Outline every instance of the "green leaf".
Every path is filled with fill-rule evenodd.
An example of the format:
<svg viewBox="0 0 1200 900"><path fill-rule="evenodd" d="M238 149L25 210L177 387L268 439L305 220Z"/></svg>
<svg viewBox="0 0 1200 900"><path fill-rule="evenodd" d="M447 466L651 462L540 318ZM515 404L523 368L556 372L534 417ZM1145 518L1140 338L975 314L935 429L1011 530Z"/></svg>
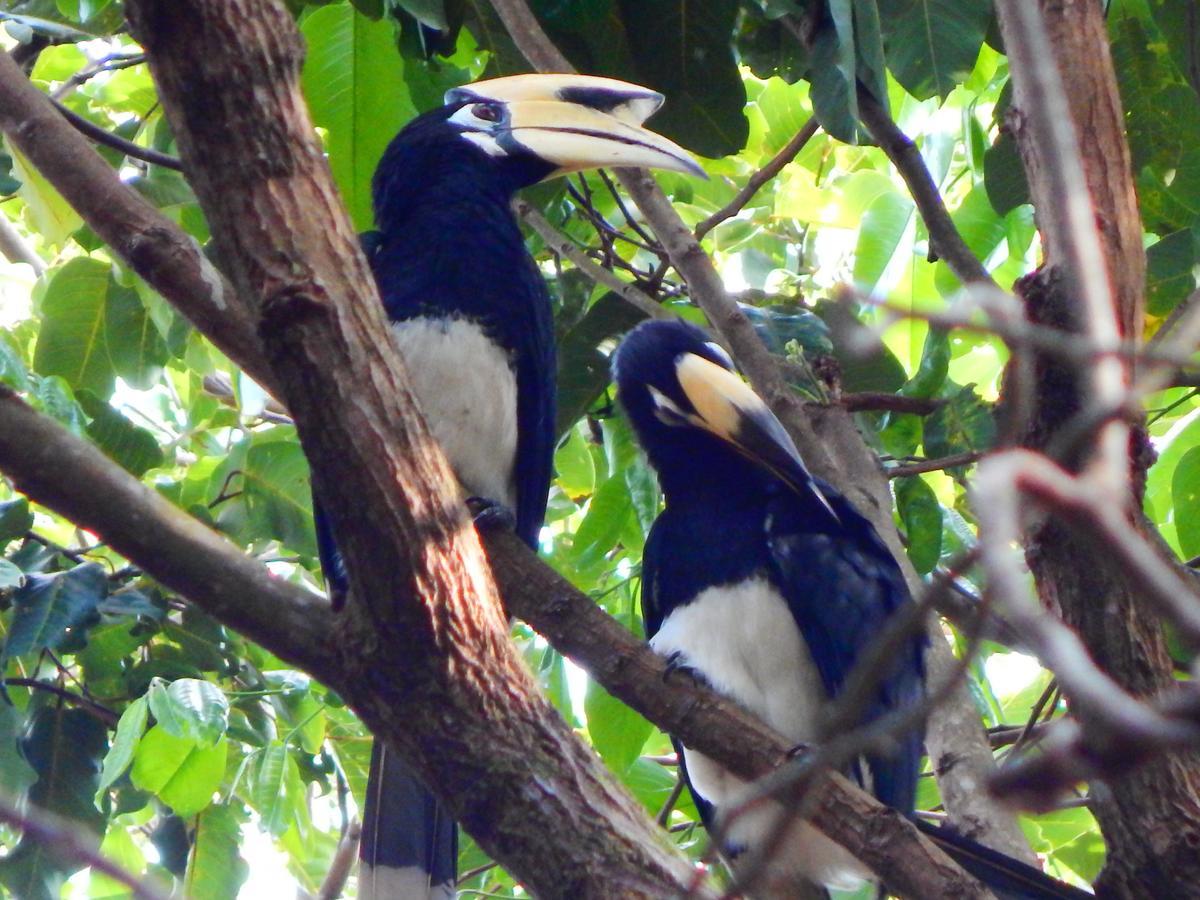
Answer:
<svg viewBox="0 0 1200 900"><path fill-rule="evenodd" d="M826 132L841 141L852 144L857 143L858 127L858 110L856 89L857 65L854 44L853 13L851 0L828 0L828 13L813 38L810 50L811 63L808 75L811 86L811 98L815 114Z"/></svg>
<svg viewBox="0 0 1200 900"><path fill-rule="evenodd" d="M888 66L895 78L909 93L921 100L936 96L944 98L972 73L992 15L991 0L877 0L880 20L883 24Z"/></svg>
<svg viewBox="0 0 1200 900"><path fill-rule="evenodd" d="M1174 513L1173 517L1180 548L1185 557L1189 558L1200 555L1200 447L1194 447L1186 452L1180 460L1174 472L1171 483L1171 488Z"/></svg>
<svg viewBox="0 0 1200 900"><path fill-rule="evenodd" d="M82 219L58 192L25 158L22 154L6 141L5 145L13 161L12 174L21 182L17 193L25 201L27 218L33 231L38 233L46 244L60 250L70 234L82 225Z"/></svg>
<svg viewBox="0 0 1200 900"><path fill-rule="evenodd" d="M653 730L653 726L637 713L609 694L596 682L589 679L585 699L585 711L589 736L595 749L614 772L622 773L638 758L643 746Z"/></svg>
<svg viewBox="0 0 1200 900"><path fill-rule="evenodd" d="M83 563L69 570L48 575L34 574L29 576L25 585L13 595L14 612L4 650L4 658L12 658L47 648L52 650L58 647L70 633L96 617L96 606L107 595L108 585L104 567L95 563Z"/></svg>
<svg viewBox="0 0 1200 900"><path fill-rule="evenodd" d="M52 417L78 437L85 434L86 417L79 405L69 384L57 375L37 379L33 392L29 398L32 406Z"/></svg>
<svg viewBox="0 0 1200 900"><path fill-rule="evenodd" d="M1002 216L1021 205L1031 201L1027 178L1015 140L1008 130L1001 132L996 141L984 154L984 182L987 196L994 210Z"/></svg>
<svg viewBox="0 0 1200 900"><path fill-rule="evenodd" d="M325 737L327 721L324 711L324 705L311 689L312 681L306 674L297 671L285 670L262 673L265 683L274 688L281 688L285 691L274 698L283 713L283 717L290 729L287 733L288 737L298 736L300 745L308 754L319 753Z"/></svg>
<svg viewBox="0 0 1200 900"><path fill-rule="evenodd" d="M244 494L252 531L262 537L274 537L287 546L309 557L316 555L308 465L299 443L290 441L272 441L252 445L247 452L243 474Z"/></svg>
<svg viewBox="0 0 1200 900"><path fill-rule="evenodd" d="M0 383L6 384L19 391L29 391L30 381L28 372L20 353L12 343L10 337L6 334L0 331Z"/></svg>
<svg viewBox="0 0 1200 900"><path fill-rule="evenodd" d="M202 746L193 739L175 737L160 724L150 729L143 737L135 752L131 777L135 786L155 794L178 815L185 818L201 811L210 804L223 779L228 748L227 740L222 739L212 746Z"/></svg>
<svg viewBox="0 0 1200 900"><path fill-rule="evenodd" d="M149 389L156 384L169 357L167 346L152 321L137 291L110 280L105 310L105 346L114 372L134 388Z"/></svg>
<svg viewBox="0 0 1200 900"><path fill-rule="evenodd" d="M7 702L0 702L0 792L7 797L20 797L34 782L38 775L21 753L19 747L20 743L19 739L24 729L25 716L23 712Z"/></svg>
<svg viewBox="0 0 1200 900"><path fill-rule="evenodd" d="M87 434L106 455L136 477L163 463L164 455L154 434L148 430L136 425L104 401L84 389L77 393L78 401L83 410L92 420L86 427Z"/></svg>
<svg viewBox="0 0 1200 900"><path fill-rule="evenodd" d="M173 736L193 740L209 747L223 736L228 726L229 704L223 692L214 684L196 678L178 678L166 686L158 679L151 683L148 695L149 708L158 723Z"/></svg>
<svg viewBox="0 0 1200 900"><path fill-rule="evenodd" d="M373 21L346 4L337 4L316 10L303 22L302 31L309 48L302 75L302 83L314 124L326 132L326 146L333 175L358 230L368 230L373 224L370 184L373 172L386 147L401 126L417 113L406 87L393 24L389 19Z"/></svg>
<svg viewBox="0 0 1200 900"><path fill-rule="evenodd" d="M573 428L568 433L566 438L555 452L554 463L558 482L564 491L572 498L590 494L594 489L596 474L594 461L586 440L578 428Z"/></svg>
<svg viewBox="0 0 1200 900"><path fill-rule="evenodd" d="M295 763L289 755L287 747L277 740L257 755L253 770L251 802L263 821L263 827L276 837L286 831L290 823L289 816L292 806L288 797L288 786L289 766L295 769ZM299 773L294 774L299 780Z"/></svg>
<svg viewBox="0 0 1200 900"><path fill-rule="evenodd" d="M942 509L932 488L919 476L897 479L896 488L897 508L907 537L906 550L914 567L921 575L928 574L936 566L941 554L943 523Z"/></svg>
<svg viewBox="0 0 1200 900"><path fill-rule="evenodd" d="M738 8L737 0L707 0L702 4L681 0L628 0L619 4L625 32L636 64L639 82L663 93L668 101L654 119L654 129L700 155L715 158L738 152L745 145L750 128L745 114L746 94L730 44Z"/></svg>
<svg viewBox="0 0 1200 900"><path fill-rule="evenodd" d="M75 258L59 268L50 280L42 300L42 324L34 355L34 370L42 374L60 376L73 388L86 388L104 400L111 394L116 374L106 344L106 312L111 270L108 264L88 258Z"/></svg>
<svg viewBox="0 0 1200 900"><path fill-rule="evenodd" d="M133 761L134 754L147 724L149 711L147 699L143 696L138 698L128 705L119 720L113 741L104 759L99 782L95 796L95 803L98 809L105 791L122 775Z"/></svg>
<svg viewBox="0 0 1200 900"><path fill-rule="evenodd" d="M16 565L9 560L0 558L0 591L21 587L25 582L24 572Z"/></svg>
<svg viewBox="0 0 1200 900"><path fill-rule="evenodd" d="M947 330L935 328L929 328L926 333L921 359L916 374L901 388L901 393L905 396L917 398L930 398L940 391L947 378L951 353L950 336Z"/></svg>
<svg viewBox="0 0 1200 900"><path fill-rule="evenodd" d="M1165 316L1196 288L1194 269L1197 263L1197 244L1195 231L1189 228L1168 234L1148 249L1146 256L1147 262L1147 312L1156 316Z"/></svg>
<svg viewBox="0 0 1200 900"><path fill-rule="evenodd" d="M30 509L28 500L24 498L18 498L0 503L0 549L10 541L24 536L33 526L33 515Z"/></svg>
<svg viewBox="0 0 1200 900"><path fill-rule="evenodd" d="M598 349L602 344L624 333L644 319L644 315L614 293L608 292L599 298L581 319L560 338L558 345L557 391L558 395L557 433L562 436L596 402L610 382L609 361L607 356Z"/></svg>
<svg viewBox="0 0 1200 900"><path fill-rule="evenodd" d="M575 534L573 550L581 568L585 568L596 563L615 545L633 510L628 487L622 475L618 474L610 477L597 488L588 505L586 515Z"/></svg>
<svg viewBox="0 0 1200 900"><path fill-rule="evenodd" d="M238 896L239 890L249 876L249 866L240 855L241 825L247 817L239 808L229 805L214 805L205 810L198 819L193 839L193 848L189 861L182 893L191 900L225 900Z"/></svg>
<svg viewBox="0 0 1200 900"><path fill-rule="evenodd" d="M37 709L32 718L29 733L21 742L22 754L37 774L37 780L28 791L26 801L30 807L47 811L79 824L78 837L93 848L98 847L104 818L92 802L107 742L106 728L87 712L53 703ZM42 842L25 835L0 863L0 881L14 896L27 900L57 900L63 880L85 864L76 857L66 858L54 853Z"/></svg>
<svg viewBox="0 0 1200 900"><path fill-rule="evenodd" d="M869 294L874 293L897 257L906 260L912 254L912 226L915 207L911 200L897 192L886 192L879 195L868 208L861 222L855 256L853 278L860 291Z"/></svg>
<svg viewBox="0 0 1200 900"><path fill-rule="evenodd" d="M990 407L979 398L971 384L960 389L925 420L924 434L926 451L929 456L936 458L964 452L983 451L991 447L995 439L995 423Z"/></svg>

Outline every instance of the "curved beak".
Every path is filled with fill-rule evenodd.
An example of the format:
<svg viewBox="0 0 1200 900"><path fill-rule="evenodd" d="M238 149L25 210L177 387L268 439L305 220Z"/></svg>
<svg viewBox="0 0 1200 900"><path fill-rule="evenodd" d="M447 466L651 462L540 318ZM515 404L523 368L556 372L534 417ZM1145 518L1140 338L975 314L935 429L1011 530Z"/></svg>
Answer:
<svg viewBox="0 0 1200 900"><path fill-rule="evenodd" d="M813 491L836 520L837 516L814 482L790 436L764 402L738 375L707 359L692 353L684 353L675 361L676 375L684 394L696 412L687 417L694 425L708 431L731 445L748 458L771 471L798 491Z"/></svg>
<svg viewBox="0 0 1200 900"><path fill-rule="evenodd" d="M555 175L594 167L621 166L669 169L707 177L701 167L685 150L666 138L630 121L577 103L557 100L528 100L508 102L508 129L513 140L546 161L556 166Z"/></svg>
<svg viewBox="0 0 1200 900"><path fill-rule="evenodd" d="M492 134L502 146L512 141L556 167L548 177L595 167L618 166L661 168L707 177L696 161L682 147L644 127L642 123L661 107L664 98L660 93L621 80L591 76L556 74L525 74L477 82L447 91L447 104L481 101L504 104L507 119Z"/></svg>

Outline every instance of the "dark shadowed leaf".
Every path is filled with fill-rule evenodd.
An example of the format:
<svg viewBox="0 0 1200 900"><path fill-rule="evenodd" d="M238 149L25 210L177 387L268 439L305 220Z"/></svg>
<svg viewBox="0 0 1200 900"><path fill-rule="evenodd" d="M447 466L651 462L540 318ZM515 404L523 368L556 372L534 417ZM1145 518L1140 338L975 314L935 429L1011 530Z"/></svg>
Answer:
<svg viewBox="0 0 1200 900"><path fill-rule="evenodd" d="M80 828L79 837L94 847L99 846L104 817L93 804L101 760L107 748L107 728L87 712L54 703L38 708L33 715L27 736L21 742L22 754L38 775L27 793L29 806L50 812L77 823ZM23 836L13 850L0 863L0 883L22 900L50 900L58 897L63 879L85 865L79 858L54 855L45 843Z"/></svg>
<svg viewBox="0 0 1200 900"><path fill-rule="evenodd" d="M925 445L927 453L930 457L938 458L969 451L982 451L990 448L995 439L995 423L990 407L979 398L971 384L960 389L925 420Z"/></svg>
<svg viewBox="0 0 1200 900"><path fill-rule="evenodd" d="M947 96L954 87L971 73L991 19L991 0L877 0L880 20L883 26L888 66L898 82L919 99Z"/></svg>
<svg viewBox="0 0 1200 900"><path fill-rule="evenodd" d="M1165 316L1196 288L1194 269L1197 262L1197 243L1195 230L1190 228L1168 234L1147 250L1147 312L1157 316Z"/></svg>
<svg viewBox="0 0 1200 900"><path fill-rule="evenodd" d="M139 477L148 470L161 464L165 458L154 433L135 424L89 391L81 390L76 395L80 405L91 420L86 429L88 435L104 453L132 474Z"/></svg>
<svg viewBox="0 0 1200 900"><path fill-rule="evenodd" d="M107 595L108 585L104 567L95 563L84 563L70 570L47 575L31 574L25 585L14 594L13 601L15 608L4 650L4 658L11 658L46 648L54 649L67 638L72 629L77 629L96 617L96 606Z"/></svg>
<svg viewBox="0 0 1200 900"><path fill-rule="evenodd" d="M24 535L33 525L33 515L30 509L28 500L24 498L18 498L0 503L0 549L9 542Z"/></svg>
<svg viewBox="0 0 1200 900"><path fill-rule="evenodd" d="M828 16L814 36L810 50L810 68L808 74L814 111L824 130L837 139L850 144L857 143L858 125L858 112L856 92L856 58L854 46L853 14L851 0L829 0Z"/></svg>

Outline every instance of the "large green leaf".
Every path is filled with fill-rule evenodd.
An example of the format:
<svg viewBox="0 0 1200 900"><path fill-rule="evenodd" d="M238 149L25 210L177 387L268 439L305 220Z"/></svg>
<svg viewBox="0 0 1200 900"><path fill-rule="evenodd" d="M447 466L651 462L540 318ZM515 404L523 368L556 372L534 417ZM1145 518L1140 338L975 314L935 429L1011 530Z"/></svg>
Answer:
<svg viewBox="0 0 1200 900"><path fill-rule="evenodd" d="M395 25L388 19L373 21L346 4L339 4L320 8L307 17L301 27L309 48L301 79L314 124L326 131L326 146L333 175L358 230L366 230L373 226L370 185L373 172L392 136L417 113L403 79L403 63L396 46Z"/></svg>
<svg viewBox="0 0 1200 900"><path fill-rule="evenodd" d="M905 261L911 256L913 232L911 228L915 207L910 198L897 192L886 192L879 195L871 204L862 220L855 253L853 276L856 287L865 294L871 294L879 290L885 274L896 260Z"/></svg>
<svg viewBox="0 0 1200 900"><path fill-rule="evenodd" d="M86 711L52 703L38 708L33 716L28 734L21 743L22 754L38 776L27 795L28 806L56 814L80 825L78 836L94 847L99 846L104 817L92 804L101 763L107 744L107 729ZM79 858L54 855L46 843L24 835L12 851L0 863L0 883L22 900L51 900L58 897L63 879L85 865Z"/></svg>
<svg viewBox="0 0 1200 900"><path fill-rule="evenodd" d="M897 506L907 539L906 549L915 569L922 575L931 572L936 565L941 554L942 534L942 509L931 487L919 476L898 479L895 487Z"/></svg>
<svg viewBox="0 0 1200 900"><path fill-rule="evenodd" d="M828 14L812 39L808 77L811 85L811 98L815 114L826 132L841 141L852 144L857 142L858 129L857 80L857 64L854 40L853 12L851 0L828 0Z"/></svg>
<svg viewBox="0 0 1200 900"><path fill-rule="evenodd" d="M681 0L620 0L619 8L641 83L663 93L668 101L653 120L653 128L703 156L720 157L743 149L750 127L745 115L746 95L731 47L738 4L735 0L707 0L703 4Z"/></svg>
<svg viewBox="0 0 1200 900"><path fill-rule="evenodd" d="M259 814L266 829L275 836L282 835L296 820L304 804L304 789L295 760L281 741L272 743L258 754L251 776L251 803Z"/></svg>
<svg viewBox="0 0 1200 900"><path fill-rule="evenodd" d="M653 726L639 714L611 696L596 682L589 680L585 700L588 731L594 747L611 769L619 773L625 771L638 757L643 746L653 730Z"/></svg>
<svg viewBox="0 0 1200 900"><path fill-rule="evenodd" d="M33 574L13 596L14 612L2 656L10 658L41 650L57 648L72 632L96 617L96 607L107 594L108 584L104 567L95 563L83 563L70 570L47 575Z"/></svg>
<svg viewBox="0 0 1200 900"><path fill-rule="evenodd" d="M1187 451L1179 461L1172 478L1172 497L1174 509L1174 521L1180 548L1183 554L1190 558L1200 555L1200 446Z"/></svg>
<svg viewBox="0 0 1200 900"><path fill-rule="evenodd" d="M229 704L222 690L214 684L200 679L180 678L166 685L157 680L151 684L148 696L149 708L158 723L173 736L194 740L205 746L211 746L225 734L229 721Z"/></svg>
<svg viewBox="0 0 1200 900"><path fill-rule="evenodd" d="M22 154L5 141L6 146L12 159L12 174L21 182L17 192L26 203L26 214L32 229L39 234L48 245L58 248L65 243L69 235L82 225L82 219L58 192L25 158Z"/></svg>
<svg viewBox="0 0 1200 900"><path fill-rule="evenodd" d="M25 718L23 711L7 702L0 702L0 791L4 796L13 797L22 795L35 781L37 774L20 752L20 736L23 730Z"/></svg>
<svg viewBox="0 0 1200 900"><path fill-rule="evenodd" d="M272 441L251 446L247 453L243 474L244 492L252 531L261 537L274 537L287 546L311 557L316 555L308 465L299 443L287 441Z"/></svg>
<svg viewBox="0 0 1200 900"><path fill-rule="evenodd" d="M185 818L201 811L210 804L223 779L229 743L223 739L211 746L202 746L196 740L174 736L160 724L153 727L143 736L135 751L131 776L136 787L155 794L178 815Z"/></svg>
<svg viewBox="0 0 1200 900"><path fill-rule="evenodd" d="M248 817L237 805L214 805L205 810L199 817L194 834L194 848L188 864L183 894L192 900L225 900L238 896L239 889L249 876L249 865L240 855L241 825Z"/></svg>
<svg viewBox="0 0 1200 900"><path fill-rule="evenodd" d="M148 316L136 291L119 285L112 277L110 265L99 260L78 257L57 270L46 289L42 302L42 325L34 355L34 369L42 374L60 376L75 390L86 389L105 400L112 392L115 377L120 376L135 387L149 387L156 383L168 356L166 346Z"/></svg>
<svg viewBox="0 0 1200 900"><path fill-rule="evenodd" d="M1195 229L1189 228L1167 235L1150 247L1147 253L1147 312L1157 316L1165 316L1196 288L1194 269L1198 260L1198 249Z"/></svg>
<svg viewBox="0 0 1200 900"><path fill-rule="evenodd" d="M995 440L995 423L990 407L982 401L976 393L973 384L960 389L926 419L924 432L926 449L929 457L943 457L958 453L988 450Z"/></svg>
<svg viewBox="0 0 1200 900"><path fill-rule="evenodd" d="M132 474L138 477L163 462L164 454L154 434L148 430L135 424L107 403L88 391L82 390L77 393L77 398L84 411L91 419L86 429L88 435L104 453Z"/></svg>
<svg viewBox="0 0 1200 900"><path fill-rule="evenodd" d="M113 741L104 759L96 794L96 804L98 808L103 794L126 770L132 762L137 747L147 724L149 712L148 704L145 697L139 697L127 706L119 720Z"/></svg>
<svg viewBox="0 0 1200 900"><path fill-rule="evenodd" d="M973 69L992 15L991 0L877 0L880 18L883 26L888 66L898 82L917 98L946 97L955 86L966 79Z"/></svg>
<svg viewBox="0 0 1200 900"><path fill-rule="evenodd" d="M33 525L33 515L30 509L28 500L22 497L0 503L0 550L9 542L24 535Z"/></svg>

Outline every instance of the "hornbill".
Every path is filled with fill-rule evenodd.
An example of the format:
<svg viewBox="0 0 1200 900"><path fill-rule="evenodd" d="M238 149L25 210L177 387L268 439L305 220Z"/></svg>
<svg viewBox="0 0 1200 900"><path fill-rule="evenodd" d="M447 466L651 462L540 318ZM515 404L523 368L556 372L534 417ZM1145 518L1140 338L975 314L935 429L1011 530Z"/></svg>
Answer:
<svg viewBox="0 0 1200 900"><path fill-rule="evenodd" d="M663 95L628 83L605 78L559 75L526 75L483 81L448 91L442 105L405 125L388 147L373 177L373 203L377 229L362 239L400 353L425 419L456 472L464 497L478 516L513 523L519 536L534 548L544 516L552 473L555 407L555 359L550 298L509 207L514 191L552 176L599 166L643 166L704 173L683 149L640 125L662 104ZM360 852L360 897L410 898L454 895L457 828L428 790L376 741L373 751ZM343 598L349 583L322 505L345 501L342 497L313 498L321 561L335 605Z"/></svg>
<svg viewBox="0 0 1200 900"><path fill-rule="evenodd" d="M870 523L835 489L810 474L788 434L759 397L738 377L728 355L701 330L683 322L653 321L633 329L614 355L613 370L620 400L662 488L666 502L644 547L641 608L651 646L671 663L738 701L798 746L820 739L826 705L842 690L857 660L879 639L894 614L912 602L900 568ZM752 861L787 813L777 801L744 806L749 786L707 758L675 741L681 770L706 827L722 836L721 850L737 871L739 856ZM857 858L803 820L790 823L762 873L775 891L799 877L830 888L855 889L874 876ZM1003 898L1079 898L1092 896L959 835L918 822L944 849ZM887 752L870 752L850 765L848 772L883 803L911 816L922 753L922 735L915 729L895 736ZM902 640L882 668L861 709L859 723L920 703L924 695L924 636L920 629Z"/></svg>

